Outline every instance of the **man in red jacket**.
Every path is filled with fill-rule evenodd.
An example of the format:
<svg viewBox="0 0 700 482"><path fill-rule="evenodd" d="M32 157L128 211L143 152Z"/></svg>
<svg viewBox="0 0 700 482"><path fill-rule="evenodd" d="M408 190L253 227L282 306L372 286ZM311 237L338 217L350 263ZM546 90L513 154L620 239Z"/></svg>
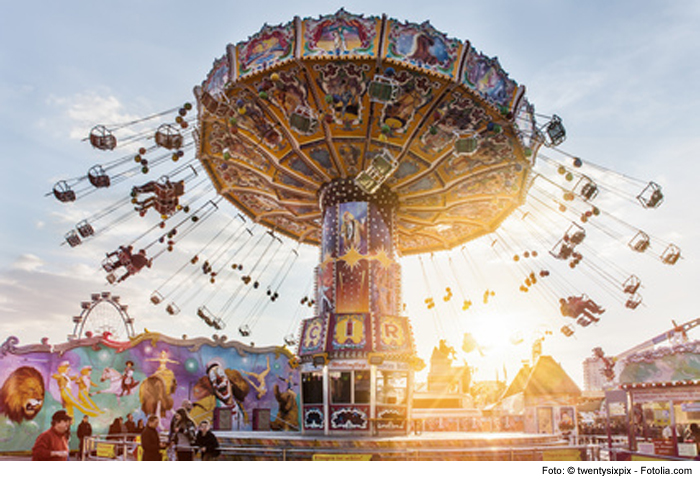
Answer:
<svg viewBox="0 0 700 482"><path fill-rule="evenodd" d="M72 420L65 410L60 410L55 412L52 418L51 428L39 435L36 440L32 450L32 460L41 461L64 461L68 459L69 454L68 435Z"/></svg>

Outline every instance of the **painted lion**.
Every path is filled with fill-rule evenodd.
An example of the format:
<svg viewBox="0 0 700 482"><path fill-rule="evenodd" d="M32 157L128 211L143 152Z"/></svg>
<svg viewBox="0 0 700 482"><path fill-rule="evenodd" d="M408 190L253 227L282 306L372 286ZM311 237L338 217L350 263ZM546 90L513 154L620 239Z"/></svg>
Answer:
<svg viewBox="0 0 700 482"><path fill-rule="evenodd" d="M38 414L44 405L45 387L43 377L35 368L24 366L13 371L5 382L0 390L0 413L5 414L8 418L14 422L19 423L25 420L33 420Z"/></svg>

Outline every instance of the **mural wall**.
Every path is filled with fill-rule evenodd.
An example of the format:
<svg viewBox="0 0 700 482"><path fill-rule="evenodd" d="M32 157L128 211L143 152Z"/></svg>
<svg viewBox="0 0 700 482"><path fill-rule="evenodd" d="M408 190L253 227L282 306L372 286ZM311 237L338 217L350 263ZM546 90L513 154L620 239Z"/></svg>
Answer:
<svg viewBox="0 0 700 482"><path fill-rule="evenodd" d="M700 379L700 341L692 341L671 346L665 346L655 349L633 354L620 362L622 367L619 377L619 383L649 383Z"/></svg>
<svg viewBox="0 0 700 482"><path fill-rule="evenodd" d="M206 419L230 426L232 430L254 430L254 419L269 410L271 430L298 430L299 374L289 363L293 355L283 348L274 347L256 348L219 338L174 339L158 333L145 333L125 342L115 342L106 337L97 337L71 341L61 345L51 345L44 339L41 344L20 346L17 338L9 337L0 348L0 452L30 450L38 434L50 427L51 416L56 410L64 409L74 417L73 434L83 416L88 415L94 434L106 434L114 419L132 414L135 421L146 420L150 414L161 415L161 430L167 431L173 413L186 399L193 403L191 414L195 421ZM72 436L71 448L77 448L77 437Z"/></svg>

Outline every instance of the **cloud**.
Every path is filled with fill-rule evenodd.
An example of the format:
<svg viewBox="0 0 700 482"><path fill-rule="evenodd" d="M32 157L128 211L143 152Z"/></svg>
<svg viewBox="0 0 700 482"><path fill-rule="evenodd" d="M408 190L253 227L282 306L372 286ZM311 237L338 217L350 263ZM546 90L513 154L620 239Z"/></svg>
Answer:
<svg viewBox="0 0 700 482"><path fill-rule="evenodd" d="M71 139L84 139L91 128L99 124L108 126L119 125L131 122L137 119L134 115L125 113L129 110L116 96L109 94L101 94L96 92L88 91L65 97L52 95L47 98L47 105L60 109L59 116L65 118L68 134ZM48 125L47 121L43 120L41 125Z"/></svg>
<svg viewBox="0 0 700 482"><path fill-rule="evenodd" d="M12 268L22 271L27 271L29 272L36 271L44 265L44 261L36 255L30 254L24 254L19 256L16 261L12 264Z"/></svg>

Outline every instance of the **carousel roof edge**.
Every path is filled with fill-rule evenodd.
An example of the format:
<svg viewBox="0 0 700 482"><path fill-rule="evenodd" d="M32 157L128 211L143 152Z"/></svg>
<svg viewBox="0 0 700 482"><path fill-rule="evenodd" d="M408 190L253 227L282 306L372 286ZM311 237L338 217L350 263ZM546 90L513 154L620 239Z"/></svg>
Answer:
<svg viewBox="0 0 700 482"><path fill-rule="evenodd" d="M248 345L236 340L230 340L224 335L213 335L212 338L202 337L189 338L185 334L181 339L155 332L145 331L126 341L119 341L113 340L108 336L95 336L88 338L75 339L57 344L51 344L47 338L43 338L39 344L19 345L19 338L15 336L9 336L0 347L0 358L9 355L22 355L30 353L44 352L63 353L81 347L92 347L98 351L102 346L115 349L120 352L134 347L148 341L154 345L159 342L182 347L186 347L193 351L198 351L204 346L236 349L239 354L257 354L274 353L278 356L284 355L291 359L295 356L284 346L269 346L259 347Z"/></svg>

